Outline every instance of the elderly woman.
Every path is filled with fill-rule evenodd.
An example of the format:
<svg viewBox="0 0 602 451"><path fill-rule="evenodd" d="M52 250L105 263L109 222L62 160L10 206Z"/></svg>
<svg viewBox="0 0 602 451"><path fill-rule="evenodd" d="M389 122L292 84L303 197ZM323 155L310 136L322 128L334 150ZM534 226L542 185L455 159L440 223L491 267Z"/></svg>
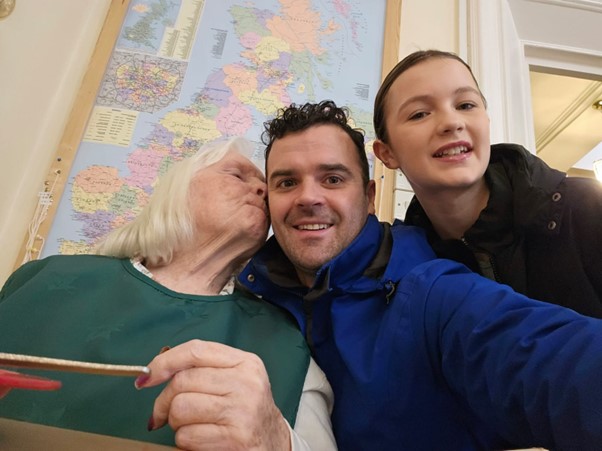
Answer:
<svg viewBox="0 0 602 451"><path fill-rule="evenodd" d="M160 353L160 364L153 361L151 377L138 378L135 386L126 378L73 374L41 373L62 381L62 390L52 392L13 390L0 402L0 416L31 422L194 449L335 449L328 417L333 395L323 374L311 360L306 342L286 313L234 287L233 276L265 240L268 228L265 181L260 170L244 155L252 145L240 138L202 148L197 154L174 165L161 180L147 206L134 221L112 232L98 247L99 255L53 256L24 265L11 276L0 293L1 351L97 362L136 365L147 363ZM258 410L252 399L271 392L271 397ZM157 385L169 380L167 387Z"/></svg>

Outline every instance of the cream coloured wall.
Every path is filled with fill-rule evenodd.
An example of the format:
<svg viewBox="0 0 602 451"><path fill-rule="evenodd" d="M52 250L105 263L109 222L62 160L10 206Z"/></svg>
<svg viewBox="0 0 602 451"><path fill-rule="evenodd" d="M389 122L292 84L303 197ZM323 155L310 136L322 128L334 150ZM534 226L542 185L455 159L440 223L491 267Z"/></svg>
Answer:
<svg viewBox="0 0 602 451"><path fill-rule="evenodd" d="M73 103L110 5L110 0L54 0L50 1L28 0L17 0L15 9L11 15L0 21L0 152L3 170L0 180L0 286L12 271L29 223L34 213L38 193L42 188Z"/></svg>
<svg viewBox="0 0 602 451"><path fill-rule="evenodd" d="M431 48L455 52L460 52L460 45L464 31L459 29L459 16L463 7L464 1L450 0L402 0L402 6L400 28L400 58L417 50L423 50Z"/></svg>

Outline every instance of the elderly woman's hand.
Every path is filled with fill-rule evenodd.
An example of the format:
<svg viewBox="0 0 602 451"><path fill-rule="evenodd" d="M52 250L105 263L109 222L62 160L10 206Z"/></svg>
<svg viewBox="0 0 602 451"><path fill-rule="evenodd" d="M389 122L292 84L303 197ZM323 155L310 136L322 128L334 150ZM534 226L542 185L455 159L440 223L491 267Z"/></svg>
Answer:
<svg viewBox="0 0 602 451"><path fill-rule="evenodd" d="M138 388L154 386L169 380L168 384L155 401L153 413L149 421L149 430L157 429L168 423L176 432L176 443L179 448L190 450L239 449L260 450L289 450L291 445L288 425L273 401L269 380L263 362L255 355L219 343L196 340L192 340L160 354L148 365L151 370L150 377L142 376L135 382Z"/></svg>

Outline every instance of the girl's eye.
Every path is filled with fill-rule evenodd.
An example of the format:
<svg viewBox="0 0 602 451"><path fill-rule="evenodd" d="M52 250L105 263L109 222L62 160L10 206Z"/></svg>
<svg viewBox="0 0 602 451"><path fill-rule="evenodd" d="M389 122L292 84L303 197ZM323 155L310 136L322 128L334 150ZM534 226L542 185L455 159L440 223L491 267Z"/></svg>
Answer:
<svg viewBox="0 0 602 451"><path fill-rule="evenodd" d="M427 113L425 112L419 112L412 114L409 118L409 120L418 120L424 118L422 117L426 117Z"/></svg>
<svg viewBox="0 0 602 451"><path fill-rule="evenodd" d="M458 107L458 109L463 110L469 110L475 108L475 106L473 103L467 102L463 102L465 103L461 103Z"/></svg>

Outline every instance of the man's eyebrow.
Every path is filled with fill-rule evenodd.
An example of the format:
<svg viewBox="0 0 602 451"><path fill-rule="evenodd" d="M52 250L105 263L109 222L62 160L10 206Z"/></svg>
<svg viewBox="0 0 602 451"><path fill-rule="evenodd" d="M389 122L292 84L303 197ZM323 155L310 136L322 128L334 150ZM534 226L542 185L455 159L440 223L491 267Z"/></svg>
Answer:
<svg viewBox="0 0 602 451"><path fill-rule="evenodd" d="M344 173L349 176L353 175L353 173L346 165L338 163L331 164L322 164L318 165L318 170L321 172L337 172ZM297 172L293 169L281 169L279 170L274 170L269 176L270 181L280 177L288 177L292 176Z"/></svg>
<svg viewBox="0 0 602 451"><path fill-rule="evenodd" d="M348 175L352 175L353 174L351 170L346 166L343 164L338 163L334 164L323 164L319 166L319 169L324 172L342 172Z"/></svg>
<svg viewBox="0 0 602 451"><path fill-rule="evenodd" d="M275 179L275 178L292 176L295 172L291 169L284 169L282 170L276 170L272 172L269 176L269 180L271 181Z"/></svg>

